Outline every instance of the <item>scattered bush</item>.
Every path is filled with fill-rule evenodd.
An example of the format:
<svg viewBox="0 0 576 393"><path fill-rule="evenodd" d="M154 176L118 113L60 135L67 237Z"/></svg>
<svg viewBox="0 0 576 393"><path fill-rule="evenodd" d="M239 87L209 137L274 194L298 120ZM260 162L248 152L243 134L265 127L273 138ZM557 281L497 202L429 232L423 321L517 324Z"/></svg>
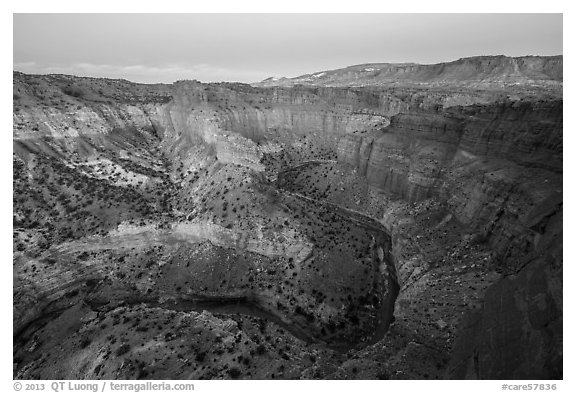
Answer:
<svg viewBox="0 0 576 393"><path fill-rule="evenodd" d="M80 342L80 348L85 348L91 343L91 339L88 337L83 337L81 341Z"/></svg>
<svg viewBox="0 0 576 393"><path fill-rule="evenodd" d="M76 86L67 86L62 90L64 94L74 97L79 98L85 95L82 89Z"/></svg>
<svg viewBox="0 0 576 393"><path fill-rule="evenodd" d="M123 355L129 352L130 348L130 347L128 344L124 343L116 350L116 355L119 356Z"/></svg>
<svg viewBox="0 0 576 393"><path fill-rule="evenodd" d="M196 354L195 359L198 362L202 362L204 361L206 356L206 352L200 352Z"/></svg>
<svg viewBox="0 0 576 393"><path fill-rule="evenodd" d="M256 350L256 354L261 355L265 354L267 350L266 351L266 347L262 344L261 344L257 346Z"/></svg>
<svg viewBox="0 0 576 393"><path fill-rule="evenodd" d="M228 374L229 374L231 378L236 379L241 376L241 371L236 367L234 367L228 370Z"/></svg>

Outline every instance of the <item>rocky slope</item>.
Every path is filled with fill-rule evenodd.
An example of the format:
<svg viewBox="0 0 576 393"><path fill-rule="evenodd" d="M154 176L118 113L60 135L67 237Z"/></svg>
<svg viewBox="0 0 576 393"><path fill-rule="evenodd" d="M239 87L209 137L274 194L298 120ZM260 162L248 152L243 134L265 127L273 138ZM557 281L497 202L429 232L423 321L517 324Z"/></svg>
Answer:
<svg viewBox="0 0 576 393"><path fill-rule="evenodd" d="M456 87L442 81L461 70L461 61L432 72L439 87L422 89L415 86L350 88L315 86L261 88L238 84L202 84L185 80L171 85L141 85L119 80L14 74L14 288L15 378L526 378L535 373L542 378L561 378L562 308L562 100L556 85L546 91L523 79L519 88L506 91ZM483 59L471 59L473 66L500 83L495 71L512 67L534 79L561 81L561 59L526 59L489 67ZM504 303L493 300L503 296L516 300ZM462 80L473 81L471 74L462 74Z"/></svg>

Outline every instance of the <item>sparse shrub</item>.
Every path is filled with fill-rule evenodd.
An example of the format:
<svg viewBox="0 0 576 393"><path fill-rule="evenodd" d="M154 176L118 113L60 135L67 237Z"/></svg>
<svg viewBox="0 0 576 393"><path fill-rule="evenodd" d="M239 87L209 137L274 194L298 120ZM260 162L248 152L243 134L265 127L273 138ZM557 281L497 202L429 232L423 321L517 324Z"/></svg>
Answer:
<svg viewBox="0 0 576 393"><path fill-rule="evenodd" d="M229 374L231 378L236 379L240 377L241 375L241 370L236 367L232 367L232 368L228 370L228 374Z"/></svg>
<svg viewBox="0 0 576 393"><path fill-rule="evenodd" d="M265 354L267 350L266 351L266 347L262 344L261 344L257 346L256 350L256 354L261 355Z"/></svg>
<svg viewBox="0 0 576 393"><path fill-rule="evenodd" d="M85 348L91 343L91 339L88 337L83 337L81 341L80 342L80 348Z"/></svg>
<svg viewBox="0 0 576 393"><path fill-rule="evenodd" d="M129 352L130 348L130 347L128 344L124 343L116 350L116 355L119 356L123 355Z"/></svg>
<svg viewBox="0 0 576 393"><path fill-rule="evenodd" d="M200 352L196 354L195 359L198 362L202 362L204 361L206 356L206 352Z"/></svg>
<svg viewBox="0 0 576 393"><path fill-rule="evenodd" d="M70 96L78 98L79 98L85 95L82 89L76 86L66 86L66 87L62 89L63 93Z"/></svg>
<svg viewBox="0 0 576 393"><path fill-rule="evenodd" d="M138 375L137 373L136 379L140 380L142 379L146 379L146 378L148 375L149 374L148 371L143 368L139 368L138 371Z"/></svg>

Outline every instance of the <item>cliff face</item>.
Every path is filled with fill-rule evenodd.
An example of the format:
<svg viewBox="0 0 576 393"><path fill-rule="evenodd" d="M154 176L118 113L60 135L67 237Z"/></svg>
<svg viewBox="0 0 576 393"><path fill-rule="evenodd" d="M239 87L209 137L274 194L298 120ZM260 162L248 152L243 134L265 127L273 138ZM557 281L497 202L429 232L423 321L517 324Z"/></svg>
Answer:
<svg viewBox="0 0 576 393"><path fill-rule="evenodd" d="M371 185L411 202L417 202L433 195L439 196L448 203L452 212L461 222L478 226L491 218L499 208L509 213L513 210L517 218L528 213L529 209L553 193L562 191L562 102L550 102L522 103L504 102L488 106L476 106L461 108L451 108L445 112L416 112L393 116L389 126L369 135L345 135L338 144L338 159L355 166L360 174L365 176ZM542 183L529 179L530 176L537 177ZM502 204L512 205L511 199L515 200L513 208Z"/></svg>
<svg viewBox="0 0 576 393"><path fill-rule="evenodd" d="M563 332L562 319L562 198L556 195L544 201L528 215L524 221L526 225L536 231L536 238L527 248L523 266L517 274L504 277L495 283L487 292L480 309L468 314L461 322L461 332L455 346L451 363L448 368L447 377L455 379L495 379L512 378L516 379L549 378L559 379L563 378L562 361Z"/></svg>
<svg viewBox="0 0 576 393"><path fill-rule="evenodd" d="M426 90L411 83L405 86L353 88L310 86L259 88L237 84L204 84L186 81L170 85L137 85L130 82L61 76L14 76L15 247L15 327L23 329L45 311L74 306L83 295L97 304L146 298L158 302L208 294L217 298L246 297L321 343L346 340L366 346L358 355L371 362L364 376L399 378L523 378L535 373L542 378L557 378L561 372L562 268L562 101L554 87L548 94L525 82L535 80L543 86L561 81L561 58L475 58L436 66L381 66L372 77L425 82ZM322 377L358 377L353 359L321 373ZM523 88L493 91L485 89L487 83L514 83L523 79ZM135 233L125 244L121 232L132 227ZM352 79L365 72L354 68L345 72ZM461 79L467 88L454 87L451 78ZM385 336L394 307L396 319ZM99 281L96 289L84 285L89 280ZM194 248L182 246L193 238ZM297 375L321 372L316 368ZM83 256L82 247L93 251Z"/></svg>
<svg viewBox="0 0 576 393"><path fill-rule="evenodd" d="M531 115L532 104L517 104L520 108L497 109L489 105L474 107L469 104L491 102L500 96L495 93L443 91L424 93L419 90L392 91L336 89L323 87L258 89L243 85L204 85L192 82L180 82L171 87L160 85L143 86L120 81L95 86L92 80L70 80L62 75L29 81L15 73L15 102L20 103L14 113L14 140L32 140L44 136L57 139L104 135L115 129L151 129L166 150L175 152L200 142L211 146L230 160L237 154L244 163L251 162L255 168L260 156L253 144L281 138L291 141L304 134L332 148L344 134L352 144L364 144L363 154L368 154L369 139L363 142L349 133L380 129L395 115L389 132L403 138L401 142L407 145L412 139L454 144L456 137L466 151L482 155L502 155L511 153L510 149L525 148L518 153L525 156L537 148L539 154L556 149L562 135L548 133L561 121L561 105L548 108L555 113L543 113L544 107ZM467 113L436 112L437 107L450 108L466 103ZM388 144L374 137L373 146L382 151ZM370 173L375 182L386 182L386 176ZM361 164L377 168L379 157L375 153L373 165L368 161ZM463 122L453 118L463 116L477 120ZM538 116L546 116L553 124L538 121ZM505 132L513 121L516 133ZM393 173L406 173L399 164ZM342 151L342 160L349 161L346 152ZM73 89L78 89L82 96L75 96ZM483 128L489 128L492 134L487 136ZM68 94L61 94L66 89L73 90ZM435 153L423 152L423 163L426 155ZM508 138L502 144L498 138ZM231 134L240 135L243 139L236 138ZM547 162L548 157L543 157L541 162ZM530 125L533 119L538 125Z"/></svg>
<svg viewBox="0 0 576 393"><path fill-rule="evenodd" d="M480 309L465 316L452 359L449 377L454 378L500 379L505 378L561 378L562 304L560 293L562 285L561 238L562 212L562 102L557 102L511 103L451 109L443 115L422 113L394 116L382 135L360 136L353 135L345 137L338 146L339 159L354 165L370 184L410 202L417 202L433 196L445 201L449 212L479 239L488 242L498 264L506 274L487 291Z"/></svg>
<svg viewBox="0 0 576 393"><path fill-rule="evenodd" d="M338 154L340 160L356 166L362 175L366 175L372 185L400 195L411 201L421 200L429 195L440 176L440 170L458 165L454 162L466 157L472 160L485 159L500 159L528 167L540 167L555 172L561 171L562 145L562 102L518 103L508 102L485 106L474 106L462 108L452 108L445 112L418 112L393 116L389 127L367 136L357 135L347 135L339 141Z"/></svg>

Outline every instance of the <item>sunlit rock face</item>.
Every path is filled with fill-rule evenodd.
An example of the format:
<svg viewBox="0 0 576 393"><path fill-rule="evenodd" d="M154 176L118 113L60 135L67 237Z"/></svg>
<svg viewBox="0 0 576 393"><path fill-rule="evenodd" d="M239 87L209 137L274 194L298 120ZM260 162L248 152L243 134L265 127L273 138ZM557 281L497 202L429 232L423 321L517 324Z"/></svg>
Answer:
<svg viewBox="0 0 576 393"><path fill-rule="evenodd" d="M438 72L430 74L435 87L401 86L323 86L263 87L183 81L170 85L142 85L120 80L14 74L14 286L15 378L376 378L562 378L562 98L558 91L557 62L522 60L525 75L548 75L549 82L519 84L507 91L487 59L450 65L461 77L455 86ZM491 83L477 82L471 76L481 67L487 67ZM426 75L414 67L405 75ZM186 362L171 364L173 356Z"/></svg>

